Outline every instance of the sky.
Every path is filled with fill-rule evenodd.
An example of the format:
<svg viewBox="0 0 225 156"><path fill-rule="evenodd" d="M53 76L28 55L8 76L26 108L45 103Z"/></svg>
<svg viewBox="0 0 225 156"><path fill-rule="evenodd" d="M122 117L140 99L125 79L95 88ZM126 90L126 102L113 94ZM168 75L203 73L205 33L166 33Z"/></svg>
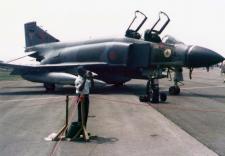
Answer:
<svg viewBox="0 0 225 156"><path fill-rule="evenodd" d="M149 17L143 28L141 34L146 29L151 27L153 23L157 20L159 11L165 11L169 16L171 21L162 34L162 37L168 34L187 44L203 46L219 53L225 57L225 15L224 11L225 7L225 0L109 0L37 0L4 0L6 1L0 0L0 18L1 22L0 29L0 60L6 61L12 59L25 55L24 50L25 45L24 32L24 23L34 21L40 26L61 41L75 41L92 39L96 38L117 37L124 37L125 32L134 15L134 10L139 10L145 13ZM32 62L32 58L28 60Z"/></svg>

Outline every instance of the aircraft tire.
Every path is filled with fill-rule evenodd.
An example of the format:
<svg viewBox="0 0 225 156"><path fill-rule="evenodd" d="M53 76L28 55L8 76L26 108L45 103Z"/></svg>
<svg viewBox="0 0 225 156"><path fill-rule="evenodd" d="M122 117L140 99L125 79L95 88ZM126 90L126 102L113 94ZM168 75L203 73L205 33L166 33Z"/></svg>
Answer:
<svg viewBox="0 0 225 156"><path fill-rule="evenodd" d="M175 87L173 86L172 85L169 89L169 94L171 95L175 95Z"/></svg>
<svg viewBox="0 0 225 156"><path fill-rule="evenodd" d="M171 86L169 89L169 94L172 95L179 95L180 94L180 90L179 86Z"/></svg>
<svg viewBox="0 0 225 156"><path fill-rule="evenodd" d="M160 92L160 99L163 103L164 102L167 100L167 96L166 93L162 92L161 94Z"/></svg>
<svg viewBox="0 0 225 156"><path fill-rule="evenodd" d="M159 93L159 89L157 88L158 89L154 89L152 93L152 97L151 102L154 103L159 103L159 95L160 97Z"/></svg>
<svg viewBox="0 0 225 156"><path fill-rule="evenodd" d="M180 94L180 90L179 86L174 87L176 88L175 91L175 95L179 95Z"/></svg>

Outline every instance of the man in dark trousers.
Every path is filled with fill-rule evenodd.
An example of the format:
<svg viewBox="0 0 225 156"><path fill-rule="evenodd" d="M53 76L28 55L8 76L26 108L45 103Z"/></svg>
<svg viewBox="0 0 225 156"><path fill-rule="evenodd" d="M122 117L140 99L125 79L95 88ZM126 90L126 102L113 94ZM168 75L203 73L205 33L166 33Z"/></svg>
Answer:
<svg viewBox="0 0 225 156"><path fill-rule="evenodd" d="M85 72L87 71L81 66L77 68L78 76L75 81L76 94L77 94L79 99L78 108L78 122L81 123L82 121L82 117L81 110L82 112L81 105L83 105L83 123L86 128L86 126L88 117L89 107L89 96L91 84L90 83L89 74L86 74L89 72Z"/></svg>
<svg viewBox="0 0 225 156"><path fill-rule="evenodd" d="M92 75L91 72L88 72L81 66L77 68L77 71L78 75L74 83L75 84L76 92L76 93L78 97L78 121L76 122L72 122L70 127L66 135L67 138L71 138L72 140L79 139L79 138L83 132L83 137L85 141L89 141L89 135L86 129L87 122L88 118L89 108L89 96L91 81L89 80L91 80L90 76Z"/></svg>

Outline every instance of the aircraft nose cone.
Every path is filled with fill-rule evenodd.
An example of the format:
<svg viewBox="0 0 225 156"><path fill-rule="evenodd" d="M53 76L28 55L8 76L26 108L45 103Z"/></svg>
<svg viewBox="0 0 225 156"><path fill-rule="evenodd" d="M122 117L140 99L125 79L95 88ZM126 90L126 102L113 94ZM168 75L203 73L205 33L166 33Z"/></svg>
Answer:
<svg viewBox="0 0 225 156"><path fill-rule="evenodd" d="M205 48L198 46L190 46L188 51L187 58L187 66L190 67L208 67L212 65L216 64L223 61L224 59L224 57L217 53L213 51L206 48Z"/></svg>

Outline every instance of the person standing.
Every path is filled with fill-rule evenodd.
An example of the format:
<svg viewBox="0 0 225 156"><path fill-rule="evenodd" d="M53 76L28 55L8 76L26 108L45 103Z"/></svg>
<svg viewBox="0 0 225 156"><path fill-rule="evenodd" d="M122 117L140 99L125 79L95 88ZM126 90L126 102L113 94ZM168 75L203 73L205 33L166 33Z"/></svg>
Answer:
<svg viewBox="0 0 225 156"><path fill-rule="evenodd" d="M82 121L82 113L83 113L83 122L83 123L86 128L88 118L89 108L89 95L90 91L91 83L89 79L88 75L85 69L81 66L77 68L78 76L75 81L76 94L78 95L78 122L81 123ZM83 112L82 112L81 113L82 109L83 107ZM82 108L81 107L82 104Z"/></svg>

